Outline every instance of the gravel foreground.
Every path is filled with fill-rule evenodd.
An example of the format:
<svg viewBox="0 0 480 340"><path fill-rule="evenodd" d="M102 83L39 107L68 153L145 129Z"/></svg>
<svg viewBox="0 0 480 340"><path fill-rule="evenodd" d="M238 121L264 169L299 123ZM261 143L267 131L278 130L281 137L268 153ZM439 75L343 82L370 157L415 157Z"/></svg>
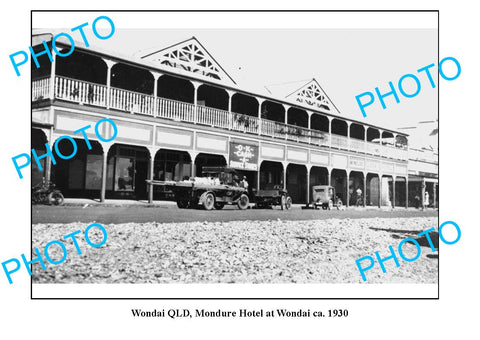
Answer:
<svg viewBox="0 0 480 340"><path fill-rule="evenodd" d="M400 264L398 269L392 259L385 262L387 272L383 273L378 263L366 273L367 283L438 283L438 251L433 253L425 238L418 240L421 245L421 256L414 262L404 262L398 254L398 245L401 240L408 237L416 238L416 234L432 227L438 230L438 219L434 217L403 218L336 219L304 221L242 221L220 222L156 223L132 223L103 225L109 234L106 244L98 248L90 247L85 241L83 232L88 223L50 224L36 224L32 225L33 247L38 247L42 255L46 244L54 240L61 240L67 250L67 259L57 266L46 262L47 270L43 270L37 262L33 266L33 283L360 283L364 282L354 261L364 256L375 257L374 252L378 251L382 257L390 256L388 246L392 245ZM71 239L63 241L62 237L77 230L83 231L76 236L82 255L78 254ZM417 252L414 244L406 243L402 249L405 256L413 258ZM52 260L59 260L62 256L59 245L53 245L48 252ZM96 227L89 232L90 241L99 244L103 236ZM438 249L438 235L431 237Z"/></svg>

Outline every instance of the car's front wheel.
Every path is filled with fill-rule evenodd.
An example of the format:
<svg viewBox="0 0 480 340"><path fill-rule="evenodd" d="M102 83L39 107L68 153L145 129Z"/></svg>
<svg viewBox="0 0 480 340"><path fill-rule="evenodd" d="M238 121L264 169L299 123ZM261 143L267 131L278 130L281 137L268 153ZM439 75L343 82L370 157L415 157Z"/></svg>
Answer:
<svg viewBox="0 0 480 340"><path fill-rule="evenodd" d="M207 210L211 210L214 208L215 202L215 198L213 194L211 193L207 193L204 199L203 204L204 208Z"/></svg>
<svg viewBox="0 0 480 340"><path fill-rule="evenodd" d="M248 208L249 204L249 199L247 195L246 194L242 194L239 199L238 204L239 209L244 210Z"/></svg>
<svg viewBox="0 0 480 340"><path fill-rule="evenodd" d="M292 206L292 200L290 196L287 196L285 200L285 207L288 211Z"/></svg>
<svg viewBox="0 0 480 340"><path fill-rule="evenodd" d="M62 205L64 201L64 196L59 192L53 192L48 195L48 203L51 205Z"/></svg>

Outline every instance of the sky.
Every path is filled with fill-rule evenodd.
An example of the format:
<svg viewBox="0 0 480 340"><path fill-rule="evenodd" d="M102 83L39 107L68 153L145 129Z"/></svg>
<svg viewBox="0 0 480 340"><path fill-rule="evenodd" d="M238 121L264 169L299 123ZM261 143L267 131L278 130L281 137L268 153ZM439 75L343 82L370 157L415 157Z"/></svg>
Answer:
<svg viewBox="0 0 480 340"><path fill-rule="evenodd" d="M416 125L418 121L436 120L438 116L437 91L431 87L425 75L416 71L422 67L437 62L437 32L432 29L307 29L225 29L221 30L203 29L147 30L142 29L126 30L122 29L115 33L116 39L105 40L101 47L127 55L131 55L157 47L163 48L195 36L232 78L242 87L255 92L265 93L264 85L279 84L315 78L339 110L343 116L377 125L393 128ZM385 98L387 109L382 109L378 101L366 109L367 117L363 117L354 96L369 91L374 93L374 87L379 87L382 93L388 92L388 82L392 81L398 91L398 80L406 73L417 74L422 86L419 94L413 98L405 98L399 93L400 101L398 105L392 96ZM406 81L404 88L414 93L415 88ZM437 82L435 73L433 79Z"/></svg>
<svg viewBox="0 0 480 340"><path fill-rule="evenodd" d="M156 48L161 49L195 36L240 87L255 93L266 94L264 86L309 80L315 78L344 117L392 129L417 126L419 121L434 121L438 119L438 87L432 88L424 73L420 74L417 70L432 63L437 64L437 28L285 28L155 28L155 23L150 23L149 28L134 28L136 24L131 24L131 28L117 28L113 37L106 40L91 41L91 45L126 56L142 55L142 51L150 52ZM383 110L377 97L374 104L365 108L368 117L364 118L354 97L365 92L375 93L375 87L379 87L381 94L389 91L389 80L393 83L399 95L400 103L396 103L392 95L385 98L387 108ZM412 98L403 97L398 90L398 80L407 73L417 75L421 83L421 89L418 95ZM404 82L405 92L416 92L411 79ZM437 85L437 66L431 69L434 80Z"/></svg>

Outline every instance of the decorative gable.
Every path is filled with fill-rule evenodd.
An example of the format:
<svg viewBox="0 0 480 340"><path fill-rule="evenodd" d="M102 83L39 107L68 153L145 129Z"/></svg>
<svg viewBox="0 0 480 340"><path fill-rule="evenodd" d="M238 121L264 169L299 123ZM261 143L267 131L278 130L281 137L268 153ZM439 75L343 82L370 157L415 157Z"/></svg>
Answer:
<svg viewBox="0 0 480 340"><path fill-rule="evenodd" d="M331 102L328 97L315 79L313 79L299 89L287 96L287 98L290 98L299 103L310 106L317 109L322 109L328 111L332 111L332 109L338 112L335 107Z"/></svg>
<svg viewBox="0 0 480 340"><path fill-rule="evenodd" d="M160 63L161 65L179 69L209 78L212 78L218 80L235 84L235 82L215 60L194 36L192 38L164 49L152 53L141 58L154 62Z"/></svg>

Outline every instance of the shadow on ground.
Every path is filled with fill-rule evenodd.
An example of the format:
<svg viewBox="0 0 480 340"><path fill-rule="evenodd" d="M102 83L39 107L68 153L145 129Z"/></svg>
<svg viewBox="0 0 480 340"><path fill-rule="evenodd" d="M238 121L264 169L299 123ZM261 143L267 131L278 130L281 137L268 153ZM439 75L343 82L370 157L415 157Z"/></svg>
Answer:
<svg viewBox="0 0 480 340"><path fill-rule="evenodd" d="M371 227L370 229L377 231L384 231L392 233L392 238L397 239L404 239L408 237L415 239L419 244L420 246L425 247L431 247L426 235L419 237L414 237L425 230L411 230L395 229L379 228L375 228ZM439 235L437 231L433 231L428 233L432 244L435 249L438 250L439 240ZM397 235L401 233L403 235Z"/></svg>

